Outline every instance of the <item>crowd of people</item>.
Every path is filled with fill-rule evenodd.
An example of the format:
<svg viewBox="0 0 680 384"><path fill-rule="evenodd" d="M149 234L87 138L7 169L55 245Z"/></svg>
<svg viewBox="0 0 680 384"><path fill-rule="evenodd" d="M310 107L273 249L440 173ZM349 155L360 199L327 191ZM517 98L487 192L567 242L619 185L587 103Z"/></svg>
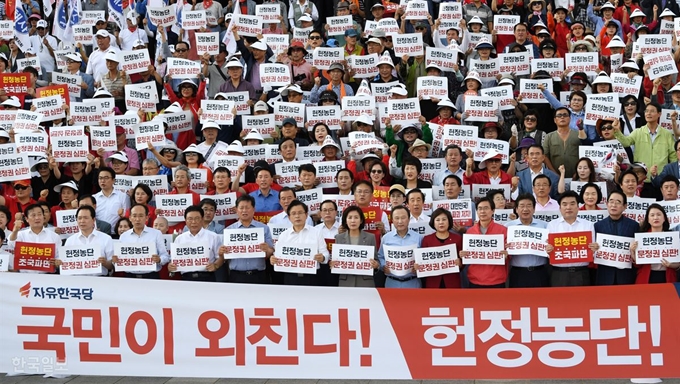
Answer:
<svg viewBox="0 0 680 384"><path fill-rule="evenodd" d="M381 0L211 0L179 2L175 26L155 26L145 0L124 5L125 25L117 25L105 0L82 0L82 11L103 11L92 27L92 41L76 43L72 34L56 33L59 11L37 0L25 0L16 6L26 14L30 45L13 39L0 43L0 73L29 75L26 94L0 88L0 104L4 111L37 111L38 88L56 85L54 72L77 76L79 93L70 103L112 98L114 116L131 116L139 122L161 122L167 130L169 117L188 112L192 129L166 134L165 143L150 143L138 151L132 125L115 125L115 151L90 147L86 160L61 162L51 145L42 156L30 156L31 175L22 180L3 181L0 202L0 236L4 238L3 251L13 253L17 241L65 246L100 244L101 275L242 283L373 287L484 288L639 284L677 282L680 262L665 259L655 265L635 263L636 242L631 242L632 263L626 269L586 262L550 265L550 258L531 253L507 255L503 265L466 265L463 235L507 235L508 226L547 228L552 233L591 231L590 251L598 252L597 233L632 238L639 232L679 232L675 201L679 201L680 133L676 120L680 106L680 86L677 76L680 48L675 32L663 29L680 13L676 0L546 0L463 1L459 23L438 16L449 2L427 0L428 17L414 20L408 6ZM311 124L283 115L265 128L249 126L245 117L276 115L279 103L346 109L343 99L416 100L420 117L394 125L379 101L374 110L343 121L321 118ZM598 71L551 73L539 69L527 75L500 72L490 78L479 63L494 61L501 53L528 52L532 60L566 58L569 54L598 52ZM386 247L442 247L456 244L460 272L418 279L416 262L406 273L394 274L386 260ZM374 247L373 276L331 273L338 262L332 258L333 243ZM169 195L190 195L191 201L179 220L157 205L147 178L126 189L117 184L123 176L167 176ZM155 271L116 272L115 239L126 244L155 242ZM277 272L283 255L277 253L276 242L287 245L312 243L316 274ZM510 108L500 109L485 121L473 118L466 100L494 87L511 87ZM170 235L176 244L210 243L202 271L180 272L162 235ZM223 238L224 230L263 228L262 258L237 257ZM673 72L659 77L637 43L643 35L670 35L672 44L657 51L673 60ZM231 100L236 92L247 92L231 125L203 118L203 100ZM621 115L587 124L588 98L598 94L613 95ZM260 5L279 5L277 20L264 23L261 33L243 35L237 15L256 15ZM473 222L459 221L460 213L433 207L433 201L471 199L470 186L488 185L488 193L474 197L469 206ZM158 95L155 111L138 110L127 96L126 85L151 83ZM464 144L466 138L443 138L443 126L474 127L479 139L504 144L488 151ZM78 126L89 137L94 127L112 124L110 118L86 127L73 121L72 108L64 103L65 118L43 120L35 132L48 134L57 127ZM401 34L421 34L424 46L420 55L396 55L393 38ZM152 61L142 73L128 74L123 69L125 52L147 50ZM284 64L290 73L290 84L273 86L262 80L266 63ZM202 70L193 78L172 76L168 61L172 58L198 62ZM341 48L345 57L322 70L314 66L314 49ZM197 53L197 33L220 32L218 54ZM445 79L446 97L426 96L417 79L425 76ZM74 209L78 230L64 240L56 212ZM430 48L455 51L456 63L446 68L425 57ZM199 29L183 29L183 12L205 10L205 24ZM494 27L495 15L519 16L512 34L501 34ZM370 76L359 77L352 63L361 56L378 58ZM351 15L352 28L330 35L328 17ZM623 74L638 85L637 93L617 93L613 74ZM10 122L0 133L0 146L18 146L18 134ZM332 181L320 187L319 166L341 161ZM542 100L524 98L522 80L545 80L537 86ZM579 149L602 145L612 150L604 159L580 155ZM625 211L637 200L647 209L640 221L628 218ZM265 36L287 35L287 47L272 49ZM578 215L580 211L602 211L604 218L594 223ZM296 165L297 177L292 183L281 170L288 162ZM248 155L248 148L274 148L275 156ZM312 189L322 192L314 205L299 197ZM544 211L560 213L548 223L535 217ZM441 170L426 172L432 159L441 159ZM227 207L217 197L233 194L235 200ZM231 208L232 218L217 220L216 214ZM241 158L236 166L219 162L224 158ZM300 148L317 149L311 157L301 155ZM11 11L2 7L0 19L11 18ZM39 66L24 66L25 60L35 57ZM509 209L513 212L504 220L497 213ZM71 2L58 2L69 15ZM57 256L51 262L58 270L63 261ZM24 272L10 260L9 271Z"/></svg>

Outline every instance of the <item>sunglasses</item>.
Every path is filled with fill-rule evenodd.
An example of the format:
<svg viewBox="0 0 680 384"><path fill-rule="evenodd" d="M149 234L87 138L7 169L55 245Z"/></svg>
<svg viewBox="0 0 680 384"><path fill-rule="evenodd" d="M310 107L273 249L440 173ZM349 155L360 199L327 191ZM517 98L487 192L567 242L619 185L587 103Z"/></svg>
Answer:
<svg viewBox="0 0 680 384"><path fill-rule="evenodd" d="M175 49L175 52L183 53L188 51L188 49Z"/></svg>
<svg viewBox="0 0 680 384"><path fill-rule="evenodd" d="M13 187L15 188L13 189L18 190L25 190L29 188L27 186L19 185L18 185Z"/></svg>
<svg viewBox="0 0 680 384"><path fill-rule="evenodd" d="M382 174L383 172L382 170L378 169L376 170L371 170L371 173L376 174Z"/></svg>
<svg viewBox="0 0 680 384"><path fill-rule="evenodd" d="M523 120L526 121L530 121L534 122L537 121L537 118L533 117L527 117Z"/></svg>
<svg viewBox="0 0 680 384"><path fill-rule="evenodd" d="M312 40L320 40L321 38L321 36L310 36L309 39Z"/></svg>
<svg viewBox="0 0 680 384"><path fill-rule="evenodd" d="M609 125L605 125L601 127L601 131L608 131L613 129L613 126L608 124Z"/></svg>
<svg viewBox="0 0 680 384"><path fill-rule="evenodd" d="M627 102L623 104L625 105L623 106L635 106L638 104L634 102Z"/></svg>
<svg viewBox="0 0 680 384"><path fill-rule="evenodd" d="M560 118L566 118L570 116L570 114L556 114L555 117Z"/></svg>

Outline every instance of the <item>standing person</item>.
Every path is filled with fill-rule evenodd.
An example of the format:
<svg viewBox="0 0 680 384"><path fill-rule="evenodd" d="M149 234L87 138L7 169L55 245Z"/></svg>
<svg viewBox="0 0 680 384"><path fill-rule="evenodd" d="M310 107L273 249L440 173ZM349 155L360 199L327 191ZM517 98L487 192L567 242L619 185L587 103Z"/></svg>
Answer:
<svg viewBox="0 0 680 384"><path fill-rule="evenodd" d="M507 184L512 184L512 177L501 169L502 154L494 149L490 150L480 163L479 166L480 171L473 174L474 164L474 157L472 152L469 148L467 151L466 167L466 171L463 179L465 184L488 184L492 185Z"/></svg>
<svg viewBox="0 0 680 384"><path fill-rule="evenodd" d="M666 259L662 259L662 263L638 265L635 283L641 284L671 283L676 282L678 270L680 270L680 263L676 262L672 263L667 261ZM668 217L663 207L656 203L649 206L646 212L645 217L640 226L640 232L670 232L670 227ZM639 244L635 240L631 246L631 251L635 261L635 253Z"/></svg>
<svg viewBox="0 0 680 384"><path fill-rule="evenodd" d="M545 156L545 164L548 169L556 173L560 166L563 165L567 174L574 174L576 167L576 163L578 160L578 152L581 142L578 136L578 132L570 129L571 113L567 107L562 106L555 109L554 114L554 121L557 127L556 131L547 134L543 143L543 147Z"/></svg>
<svg viewBox="0 0 680 384"><path fill-rule="evenodd" d="M319 263L328 263L329 255L325 240L320 232L315 228L305 223L309 218L307 205L298 200L294 200L288 207L286 212L290 218L293 226L280 234L278 241L284 244L315 244L312 250L313 258L317 263L317 273L319 268ZM309 286L317 284L317 274L302 274L284 273L284 285L304 285ZM270 262L273 266L277 264L277 257L274 255L270 257Z"/></svg>
<svg viewBox="0 0 680 384"><path fill-rule="evenodd" d="M513 255L510 261L509 284L509 288L550 287L550 279L548 270L546 266L548 262L548 258L529 254L521 254L519 255ZM530 193L526 193L518 196L515 202L515 212L518 218L505 224L506 227L515 226L523 226L537 228L547 228L547 222L540 220L534 218L536 203L534 196Z"/></svg>
<svg viewBox="0 0 680 384"><path fill-rule="evenodd" d="M238 221L225 229L259 228L263 228L264 234L264 243L260 244L261 251L265 252L265 258L237 258L228 260L229 270L229 282L236 283L267 284L266 267L266 261L274 254L273 242L270 230L268 226L258 221L254 220L255 208L255 197L248 195L243 195L238 198L236 202L236 210L238 217Z"/></svg>
<svg viewBox="0 0 680 384"><path fill-rule="evenodd" d="M527 152L528 168L519 172L516 177L513 178L513 184L512 197L515 198L521 194L531 193L534 179L539 175L546 175L549 179L551 185L549 191L550 197L554 198L558 197L558 186L560 178L556 173L548 170L544 162L545 158L543 146L536 144L530 146Z"/></svg>
<svg viewBox="0 0 680 384"><path fill-rule="evenodd" d="M104 167L99 170L98 180L101 191L93 195L97 202L96 216L102 220L110 223L113 228L119 219L119 209L125 210L129 208L129 198L125 193L118 191L113 188L116 176L114 170L108 167Z"/></svg>
<svg viewBox="0 0 680 384"><path fill-rule="evenodd" d="M458 145L453 144L446 147L444 151L444 157L446 161L447 168L439 173L435 174L432 185L437 186L443 186L445 179L450 175L456 175L461 181L464 177L465 169L460 166L463 159L463 154L462 150Z"/></svg>
<svg viewBox="0 0 680 384"><path fill-rule="evenodd" d="M96 199L91 195L86 195L84 196L79 196L78 203L78 207L85 206L90 206L96 210ZM95 224L97 230L107 234L112 234L112 229L110 224L99 219L95 217Z"/></svg>
<svg viewBox="0 0 680 384"><path fill-rule="evenodd" d="M205 271L197 272L186 272L182 273L182 280L212 282L216 281L214 272L221 267L224 262L223 255L225 249L222 246L222 239L216 234L203 228L203 223L204 211L197 205L192 205L185 210L184 217L189 231L180 234L173 242L177 244L190 244L200 242L208 242L208 255L209 259L208 264L205 268ZM177 267L171 260L167 267L170 272L177 272Z"/></svg>
<svg viewBox="0 0 680 384"><path fill-rule="evenodd" d="M50 260L50 264L55 265L55 260L58 256L61 244L61 240L57 234L53 231L45 229L46 222L42 207L38 204L31 204L25 209L24 213L17 213L14 217L14 226L9 238L9 247L13 249L17 241L26 242L48 244L55 244L55 250L54 258ZM20 231L22 229L24 216L29 226L27 229ZM10 258L9 270L13 270L19 266L13 266L13 258ZM37 273L34 271L25 271L31 273Z"/></svg>
<svg viewBox="0 0 680 384"><path fill-rule="evenodd" d="M421 288L421 281L417 278L414 268L403 276L396 276L392 274L390 269L386 266L384 246L407 246L412 245L421 246L421 236L414 231L409 229L410 212L409 209L403 206L393 207L392 214L393 230L385 234L381 240L381 245L378 254L378 258L380 266L386 277L385 288Z"/></svg>
<svg viewBox="0 0 680 384"><path fill-rule="evenodd" d="M162 266L168 264L170 258L165 246L162 234L159 230L147 226L149 219L149 209L148 205L138 204L131 208L130 213L130 221L133 227L121 233L119 239L123 244L140 243L154 243L156 246L156 253L152 255L152 261L157 265L154 272L133 271L125 273L125 277L136 278L159 279ZM117 256L114 262L114 265L117 261Z"/></svg>
<svg viewBox="0 0 680 384"><path fill-rule="evenodd" d="M568 233L588 231L592 232L592 238L595 239L593 223L584 219L577 217L579 205L579 195L573 191L567 191L560 196L558 200L562 217L548 223L547 228L550 233ZM576 286L585 286L590 285L590 275L588 266L589 262L576 262L557 265L552 266L551 286L557 287ZM597 243L594 242L587 245L593 251L597 251ZM553 247L549 245L548 248L549 253L552 253Z"/></svg>
<svg viewBox="0 0 680 384"><path fill-rule="evenodd" d="M332 249L332 246L339 231L340 223L337 218L338 214L338 208L336 203L331 200L324 200L319 207L320 221L315 227L322 235L327 245L328 252L330 253ZM321 264L318 276L318 283L322 286L338 286L339 282L338 279L339 275L335 274L331 274L330 268L330 264Z"/></svg>
<svg viewBox="0 0 680 384"><path fill-rule="evenodd" d="M505 288L505 283L507 279L507 265L470 265L466 269L469 282L469 288ZM476 210L478 222L468 229L466 233L480 235L478 234L492 235L503 234L503 244L507 238L507 228L493 221L493 216L495 209L494 201L488 197L484 197L479 200ZM467 256L465 250L458 253L463 258ZM507 264L507 252L503 251L506 257L506 264Z"/></svg>
<svg viewBox="0 0 680 384"><path fill-rule="evenodd" d="M341 223L342 227L346 229L343 233L340 233L335 236L335 244L342 244L368 246L372 246L375 252L377 247L374 235L363 230L365 222L364 215L360 207L354 206L350 206L343 211ZM363 276L340 274L338 285L342 287L375 287L374 276ZM372 269L378 268L379 264L374 257L370 261ZM335 266L335 261L330 261L331 268Z"/></svg>
<svg viewBox="0 0 680 384"><path fill-rule="evenodd" d="M92 244L99 244L101 253L98 261L102 265L100 274L94 274L94 276L105 276L114 269L112 261L114 248L111 236L102 232L95 230L96 220L96 213L94 208L90 206L82 206L77 209L76 216L79 232L68 237L65 242L64 246L86 246ZM62 260L56 260L55 265L60 266Z"/></svg>
<svg viewBox="0 0 680 384"><path fill-rule="evenodd" d="M607 209L610 216L595 223L594 228L595 232L610 235L634 238L635 234L640 231L640 227L637 222L624 216L623 213L627 207L627 198L625 194L620 191L612 191L607 198ZM614 285L635 284L636 269L632 268L622 269L604 265L597 265L596 276L596 285Z"/></svg>
<svg viewBox="0 0 680 384"><path fill-rule="evenodd" d="M462 235L452 231L453 227L453 219L451 213L443 208L438 208L432 213L429 224L436 232L423 237L421 246L422 248L437 247L455 244L458 251L462 250ZM424 280L426 288L461 288L460 273L450 273L442 275L427 277ZM456 258L456 263L460 268L462 263L460 258ZM418 271L418 264L413 266Z"/></svg>
<svg viewBox="0 0 680 384"><path fill-rule="evenodd" d="M296 195L295 190L289 187L283 187L278 193L279 200L279 204L283 212L281 212L271 218L269 222L273 224L286 224L292 222L288 214L288 208L293 201L296 201ZM307 225L312 226L314 225L312 218L308 216L306 223Z"/></svg>

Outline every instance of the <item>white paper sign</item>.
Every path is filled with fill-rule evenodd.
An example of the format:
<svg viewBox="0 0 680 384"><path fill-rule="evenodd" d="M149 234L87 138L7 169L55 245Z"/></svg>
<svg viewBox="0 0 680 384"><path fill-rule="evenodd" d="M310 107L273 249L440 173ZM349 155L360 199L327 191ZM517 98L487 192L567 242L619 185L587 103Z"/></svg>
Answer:
<svg viewBox="0 0 680 384"><path fill-rule="evenodd" d="M405 20L420 20L427 19L429 15L429 11L428 2L423 0L410 0L407 4L405 14Z"/></svg>
<svg viewBox="0 0 680 384"><path fill-rule="evenodd" d="M171 75L175 79L193 78L197 78L201 72L201 62L194 61L178 58L169 57L167 60L167 75Z"/></svg>
<svg viewBox="0 0 680 384"><path fill-rule="evenodd" d="M467 95L464 97L465 103L465 116L464 118L466 122L471 122L475 121L484 122L498 122L498 117L497 112L498 108L498 104L495 99L491 99L481 96L475 96Z"/></svg>
<svg viewBox="0 0 680 384"><path fill-rule="evenodd" d="M645 56L655 54L662 52L666 52L670 53L672 45L672 35L668 34L667 35L655 34L642 34L637 38L636 43L637 43L641 53Z"/></svg>
<svg viewBox="0 0 680 384"><path fill-rule="evenodd" d="M323 123L327 125L329 129L334 131L340 129L342 124L342 113L339 105L327 106L317 106L307 105L306 109L307 123L308 130L312 131L313 127L318 123Z"/></svg>
<svg viewBox="0 0 680 384"><path fill-rule="evenodd" d="M274 103L274 109L275 121L276 125L281 126L284 119L291 117L295 119L298 127L304 127L305 109L305 105L300 103L284 102L279 101Z"/></svg>
<svg viewBox="0 0 680 384"><path fill-rule="evenodd" d="M638 233L635 234L635 240L637 243L637 248L635 254L635 260L637 265L650 264L660 264L663 258L668 262L675 263L680 262L680 233L676 231L674 232Z"/></svg>
<svg viewBox="0 0 680 384"><path fill-rule="evenodd" d="M232 21L234 26L238 28L238 34L241 36L246 36L255 37L261 34L262 32L263 21L261 17L257 16L249 15L244 15L239 12L238 14L234 13L234 17Z"/></svg>
<svg viewBox="0 0 680 384"><path fill-rule="evenodd" d="M65 163L66 162L86 162L89 151L89 141L88 137L83 135L84 136L69 137L51 138L52 152L53 157L59 162Z"/></svg>
<svg viewBox="0 0 680 384"><path fill-rule="evenodd" d="M537 80L525 79L521 78L520 81L519 91L524 103L549 103L544 97L542 91L538 87L539 84L543 84L549 92L553 92L553 83L552 79L541 79Z"/></svg>
<svg viewBox="0 0 680 384"><path fill-rule="evenodd" d="M565 64L563 58L545 58L541 59L531 59L531 72L534 73L540 70L546 71L552 76L553 80L559 81L564 71Z"/></svg>
<svg viewBox="0 0 680 384"><path fill-rule="evenodd" d="M67 276L76 275L86 275L101 274L102 270L102 266L98 259L101 255L101 249L99 244L93 243L94 244L69 246L61 246L59 249L59 259L61 263L58 274Z"/></svg>
<svg viewBox="0 0 680 384"><path fill-rule="evenodd" d="M459 273L459 267L455 264L458 257L456 244L451 244L437 247L419 248L413 250L415 262L418 266L417 273L418 278L434 276L438 276L451 273Z"/></svg>
<svg viewBox="0 0 680 384"><path fill-rule="evenodd" d="M318 187L321 188L328 188L337 186L337 182L335 180L336 175L339 170L344 168L345 164L343 160L339 160L335 161L330 161L320 162L315 165L317 172L317 181L319 182Z"/></svg>
<svg viewBox="0 0 680 384"><path fill-rule="evenodd" d="M530 61L532 57L531 52L527 51L522 52L504 53L498 55L499 67L499 72L502 74L513 73L518 76L523 75L529 75L531 70Z"/></svg>
<svg viewBox="0 0 680 384"><path fill-rule="evenodd" d="M194 11L184 8L182 11L182 29L187 30L197 30L207 26L207 22L205 10L194 10Z"/></svg>
<svg viewBox="0 0 680 384"><path fill-rule="evenodd" d="M48 147L48 136L46 132L42 131L35 131L30 133L23 131L20 133L16 133L14 141L19 152L31 156L40 156L44 157Z"/></svg>
<svg viewBox="0 0 680 384"><path fill-rule="evenodd" d="M271 138L271 134L275 131L275 118L274 114L267 114L265 115L246 115L242 117L243 121L243 125L244 129L252 130L254 129L258 131L265 139Z"/></svg>
<svg viewBox="0 0 680 384"><path fill-rule="evenodd" d="M650 54L644 57L645 63L650 66L647 72L650 80L654 80L661 77L671 74L675 74L678 73L673 57L670 52L666 51L657 53L654 54Z"/></svg>
<svg viewBox="0 0 680 384"><path fill-rule="evenodd" d="M260 78L261 84L265 84L270 87L276 87L285 86L291 84L291 78L290 66L282 64L260 64Z"/></svg>
<svg viewBox="0 0 680 384"><path fill-rule="evenodd" d="M395 34L393 37L393 41L394 51L397 57L401 57L405 55L410 57L417 56L424 56L423 41L423 35L420 33L409 33L407 34Z"/></svg>
<svg viewBox="0 0 680 384"><path fill-rule="evenodd" d="M610 77L612 81L613 92L618 93L620 98L622 98L628 95L638 95L642 85L643 76L637 75L630 79L627 74L617 73L612 73Z"/></svg>
<svg viewBox="0 0 680 384"><path fill-rule="evenodd" d="M309 209L309 214L311 215L319 213L320 207L322 201L323 193L321 188L313 188L315 189L296 191L296 199L304 203Z"/></svg>
<svg viewBox="0 0 680 384"><path fill-rule="evenodd" d="M147 49L141 49L137 50L127 51L122 51L120 54L121 60L122 58L121 65L122 69L128 74L134 74L143 72L148 71L148 68L151 64L149 53Z"/></svg>
<svg viewBox="0 0 680 384"><path fill-rule="evenodd" d="M234 101L218 100L201 100L201 106L203 113L201 116L201 122L204 123L205 121L212 120L221 125L232 125L234 118L233 110L234 108Z"/></svg>
<svg viewBox="0 0 680 384"><path fill-rule="evenodd" d="M514 26L520 22L520 16L516 15L494 15L493 26L498 35L514 35Z"/></svg>
<svg viewBox="0 0 680 384"><path fill-rule="evenodd" d="M56 227L60 229L61 233L59 235L60 239L65 239L79 232L76 216L76 209L69 209L67 210L59 210L55 212L55 217Z"/></svg>
<svg viewBox="0 0 680 384"><path fill-rule="evenodd" d="M375 118L376 113L375 112L376 107L375 100L372 98L361 96L344 96L341 101L343 115L342 116L342 121L354 121L363 114L367 115L372 118Z"/></svg>
<svg viewBox="0 0 680 384"><path fill-rule="evenodd" d="M184 221L184 213L187 208L193 204L193 196L190 194L168 194L164 195L155 195L156 208L163 210L158 215L166 218L169 222L178 223Z"/></svg>
<svg viewBox="0 0 680 384"><path fill-rule="evenodd" d="M7 41L8 41L14 38L14 21L12 20L4 20L0 21L0 39Z"/></svg>
<svg viewBox="0 0 680 384"><path fill-rule="evenodd" d="M458 62L458 52L456 51L445 48L433 48L428 46L425 50L426 67L433 63L446 72L455 72L455 69L454 69Z"/></svg>
<svg viewBox="0 0 680 384"><path fill-rule="evenodd" d="M136 111L141 110L147 112L156 112L157 110L156 104L158 99L158 94L155 85L153 87L149 88L141 84L127 84L124 86L126 107L130 110Z"/></svg>
<svg viewBox="0 0 680 384"><path fill-rule="evenodd" d="M335 274L361 275L366 276L373 276L373 271L370 261L374 259L375 253L375 247L370 246L339 244L335 243L332 246L332 252L331 259L334 263L331 272Z"/></svg>
<svg viewBox="0 0 680 384"><path fill-rule="evenodd" d="M63 99L59 94L54 96L38 98L33 99L33 105L36 107L35 112L43 115L43 121L51 121L64 118L66 116L65 112L63 108Z"/></svg>
<svg viewBox="0 0 680 384"><path fill-rule="evenodd" d="M448 78L441 76L422 76L417 78L416 88L418 97L424 100L429 100L433 98L441 100L442 99L448 98L449 94L448 83Z"/></svg>
<svg viewBox="0 0 680 384"><path fill-rule="evenodd" d="M633 240L632 238L596 233L596 241L599 245L599 249L594 252L594 263L620 269L628 269L632 268L632 257L630 248Z"/></svg>
<svg viewBox="0 0 680 384"><path fill-rule="evenodd" d="M514 99L513 88L509 85L505 85L496 87L488 88L484 88L480 90L481 96L486 99L495 100L497 103L499 110L511 110L515 108L512 102Z"/></svg>
<svg viewBox="0 0 680 384"><path fill-rule="evenodd" d="M197 241L199 242L178 244L173 242L171 246L172 263L176 266L178 272L199 272L206 271L210 261L210 244L206 241Z"/></svg>
<svg viewBox="0 0 680 384"><path fill-rule="evenodd" d="M241 92L231 92L223 93L225 100L233 102L235 107L236 107L237 115L250 115L250 107L248 104L249 100L250 100L248 91L243 91Z"/></svg>
<svg viewBox="0 0 680 384"><path fill-rule="evenodd" d="M156 263L153 262L152 258L154 254L157 254L156 245L154 242L146 242L130 244L127 244L120 241L114 241L114 254L117 258L117 263L115 263L115 269L119 272L155 272L157 267Z"/></svg>
<svg viewBox="0 0 680 384"><path fill-rule="evenodd" d="M96 149L102 148L106 151L117 151L117 144L115 131L115 127L111 126L91 126L90 130L91 148Z"/></svg>
<svg viewBox="0 0 680 384"><path fill-rule="evenodd" d="M590 76L595 76L599 71L599 56L598 52L581 52L577 53L566 53L565 58L565 70L569 70L570 73L583 72Z"/></svg>
<svg viewBox="0 0 680 384"><path fill-rule="evenodd" d="M276 175L280 177L277 183L282 186L294 187L300 184L298 176L299 169L300 165L309 163L306 161L291 161L293 162L280 163L276 163L275 166Z"/></svg>
<svg viewBox="0 0 680 384"><path fill-rule="evenodd" d="M327 34L329 36L343 36L346 30L353 29L353 21L351 15L344 16L335 16L326 18Z"/></svg>
<svg viewBox="0 0 680 384"><path fill-rule="evenodd" d="M155 119L148 122L142 123L134 127L135 137L135 146L136 150L143 150L148 149L148 143L150 143L154 146L164 145L166 141L163 123L160 119Z"/></svg>
<svg viewBox="0 0 680 384"><path fill-rule="evenodd" d="M506 249L509 255L522 255L529 254L538 256L547 257L546 247L548 243L548 237L549 231L546 229L521 225L511 226L507 228L507 238Z"/></svg>
<svg viewBox="0 0 680 384"><path fill-rule="evenodd" d="M28 155L23 153L18 153L15 143L8 143L6 144L0 144L0 161L4 166L0 168L0 181L4 182L7 181L12 181L29 179L31 177L30 168L31 165L28 159Z"/></svg>
<svg viewBox="0 0 680 384"><path fill-rule="evenodd" d="M467 255L462 257L464 265L480 264L483 265L505 265L505 256L500 252L504 250L504 237L502 234L494 235L481 235L463 234L463 248Z"/></svg>
<svg viewBox="0 0 680 384"><path fill-rule="evenodd" d="M83 45L93 45L93 36L92 27L90 26L75 25L73 28L73 37L75 44L79 43Z"/></svg>
<svg viewBox="0 0 680 384"><path fill-rule="evenodd" d="M403 127L409 124L417 124L421 115L419 99L416 97L413 98L401 99L390 99L387 104L389 117L393 125L400 125Z"/></svg>
<svg viewBox="0 0 680 384"><path fill-rule="evenodd" d="M42 114L25 110L20 109L16 111L15 120L12 126L15 132L26 131L30 132L39 129L39 125L43 118Z"/></svg>
<svg viewBox="0 0 680 384"><path fill-rule="evenodd" d="M289 34L282 35L264 34L262 40L273 52L275 57L282 52L286 52L289 47Z"/></svg>
<svg viewBox="0 0 680 384"><path fill-rule="evenodd" d="M224 244L229 251L224 253L224 259L250 258L263 258L267 255L260 248L260 244L265 242L264 228L241 228L237 229L225 229L223 233L224 237Z"/></svg>
<svg viewBox="0 0 680 384"><path fill-rule="evenodd" d="M73 102L76 98L80 98L81 92L82 77L78 75L65 74L56 72L52 72L52 82L56 84L66 84L68 88L69 92L69 97Z"/></svg>
<svg viewBox="0 0 680 384"><path fill-rule="evenodd" d="M418 247L415 243L414 245L404 246L392 246L384 245L383 248L385 263L385 267L389 269L389 273L397 277L409 275L413 273L413 268L415 261L414 250Z"/></svg>
<svg viewBox="0 0 680 384"><path fill-rule="evenodd" d="M460 125L445 125L442 127L441 146L442 150L448 146L455 144L462 148L463 151L467 149L475 149L478 145L478 127L474 126Z"/></svg>
<svg viewBox="0 0 680 384"><path fill-rule="evenodd" d="M275 252L276 262L274 266L274 271L282 272L308 274L316 274L317 270L317 263L314 259L317 247L315 243L284 244L277 242L275 248Z"/></svg>
<svg viewBox="0 0 680 384"><path fill-rule="evenodd" d="M393 36L399 33L399 26L397 22L394 18L383 18L378 21L377 28L384 31L387 36Z"/></svg>
<svg viewBox="0 0 680 384"><path fill-rule="evenodd" d="M281 16L280 5L279 3L268 3L266 4L256 5L255 12L255 16L259 16L264 23L272 23L276 24L279 23L279 17Z"/></svg>
<svg viewBox="0 0 680 384"><path fill-rule="evenodd" d="M620 116L621 104L618 100L614 102L603 102L592 98L588 98L585 109L586 111L584 121L586 125L595 125L599 119L612 120L616 119Z"/></svg>
<svg viewBox="0 0 680 384"><path fill-rule="evenodd" d="M328 70L331 64L344 60L344 48L341 47L335 48L316 47L313 52L313 65L318 69L324 70Z"/></svg>
<svg viewBox="0 0 680 384"><path fill-rule="evenodd" d="M147 15L152 23L157 26L161 26L166 27L173 26L176 22L176 4L172 4L165 7L147 7Z"/></svg>
<svg viewBox="0 0 680 384"><path fill-rule="evenodd" d="M394 81L387 83L370 83L371 92L375 100L376 105L381 104L386 104L389 98L388 93L390 89L399 84L399 81Z"/></svg>

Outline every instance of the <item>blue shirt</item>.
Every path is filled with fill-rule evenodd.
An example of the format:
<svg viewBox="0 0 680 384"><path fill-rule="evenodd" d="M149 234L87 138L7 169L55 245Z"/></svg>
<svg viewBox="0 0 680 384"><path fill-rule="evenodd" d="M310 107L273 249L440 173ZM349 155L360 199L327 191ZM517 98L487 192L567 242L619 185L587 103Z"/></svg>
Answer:
<svg viewBox="0 0 680 384"><path fill-rule="evenodd" d="M245 271L254 270L264 271L266 267L266 258L238 258L229 260L229 270ZM263 228L264 230L265 241L270 247L274 247L270 230L268 226L260 222L253 220L248 227L243 226L240 221L230 225L226 229L256 228Z"/></svg>
<svg viewBox="0 0 680 384"><path fill-rule="evenodd" d="M255 208L256 212L266 212L277 211L282 210L282 206L279 203L279 199L278 192L272 189L270 189L267 196L264 195L260 189L249 194L254 197L256 203Z"/></svg>
<svg viewBox="0 0 680 384"><path fill-rule="evenodd" d="M407 246L416 244L419 248L422 241L422 237L414 231L409 229L404 237L398 236L396 229L386 234L382 238L380 248L378 254L378 260L380 264L380 268L384 268L385 264L384 247L385 245L390 246ZM391 274L386 274L386 276L392 276L401 279L407 278L415 275L415 273L411 272L404 276L395 276Z"/></svg>
<svg viewBox="0 0 680 384"><path fill-rule="evenodd" d="M223 234L224 229L225 229L224 225L213 219L210 223L207 228L203 228L214 233L219 234ZM188 226L185 225L184 230L183 228L182 233L190 231L189 230Z"/></svg>
<svg viewBox="0 0 680 384"><path fill-rule="evenodd" d="M510 265L516 267L534 267L544 265L548 263L548 258L534 255L530 254L523 254L521 255L513 255L510 261ZM528 227L540 228L544 229L547 228L547 222L540 220L536 219L532 219L531 223ZM514 226L524 226L519 218L508 222L504 225L507 227Z"/></svg>

